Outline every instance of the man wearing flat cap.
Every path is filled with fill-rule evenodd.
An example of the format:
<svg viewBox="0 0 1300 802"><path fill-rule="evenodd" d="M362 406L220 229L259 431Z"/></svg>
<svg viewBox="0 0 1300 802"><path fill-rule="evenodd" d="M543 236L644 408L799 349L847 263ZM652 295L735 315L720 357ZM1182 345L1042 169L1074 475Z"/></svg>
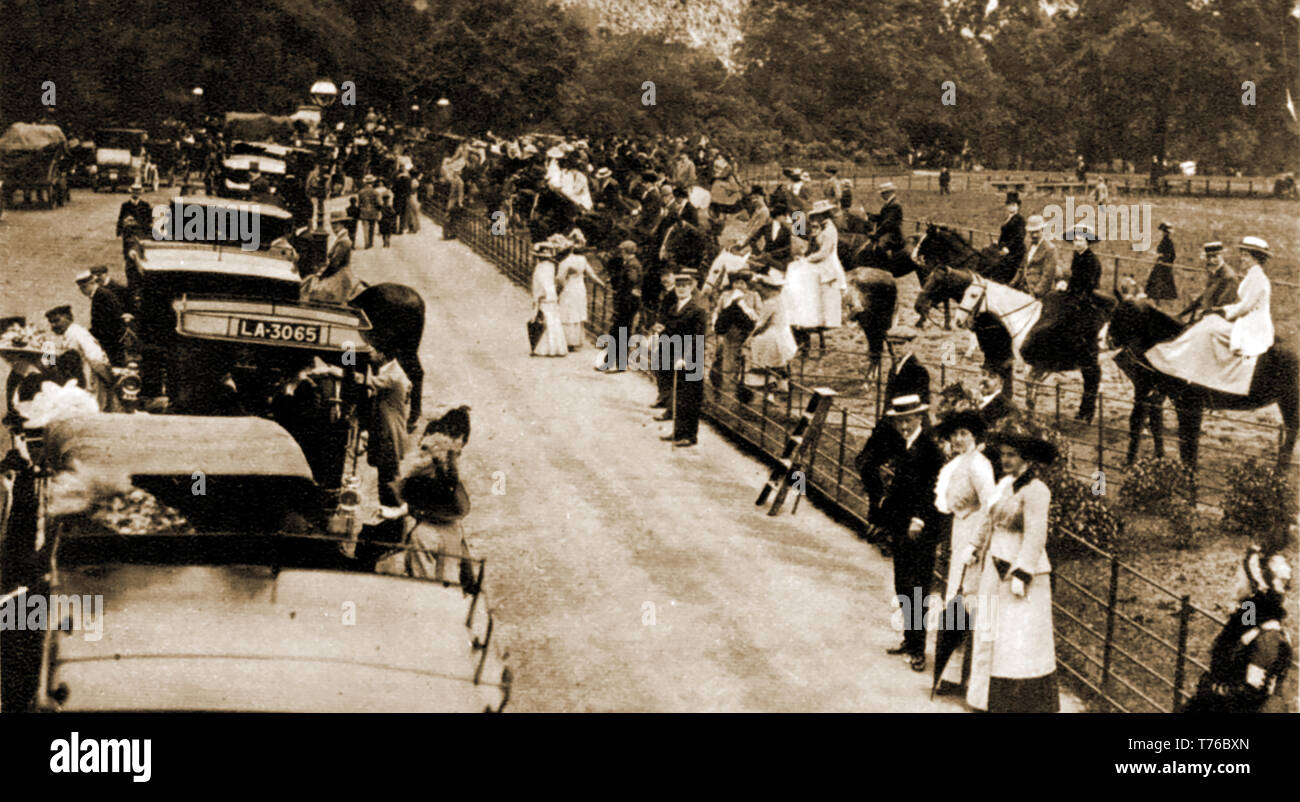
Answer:
<svg viewBox="0 0 1300 802"><path fill-rule="evenodd" d="M894 397L855 461L872 504L868 519L873 529L866 534L869 540L884 537L893 556L895 595L902 606L903 640L898 646L887 650L889 654L905 656L914 671L923 671L925 667L925 616L924 601L932 580L935 552L945 522L934 504L936 483L944 462L942 452L922 424L928 407L917 394Z"/></svg>
<svg viewBox="0 0 1300 802"><path fill-rule="evenodd" d="M87 329L74 322L73 313L70 305L61 305L46 311L46 318L53 333L58 336L64 350L77 353L81 363L81 372L78 378L83 387L96 398L101 410L109 411L111 406L113 378L111 364L102 346Z"/></svg>
<svg viewBox="0 0 1300 802"><path fill-rule="evenodd" d="M1236 300L1237 282L1237 275L1225 260L1223 243L1216 241L1205 243L1203 251L1208 274L1203 292L1179 313L1178 317L1186 317L1190 315L1192 323L1201 315L1213 309L1222 307Z"/></svg>

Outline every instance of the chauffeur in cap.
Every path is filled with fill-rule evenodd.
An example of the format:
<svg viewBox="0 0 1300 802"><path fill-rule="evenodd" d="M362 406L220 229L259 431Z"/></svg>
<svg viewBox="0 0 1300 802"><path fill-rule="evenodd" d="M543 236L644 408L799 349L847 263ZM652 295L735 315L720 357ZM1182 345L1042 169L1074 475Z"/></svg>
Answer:
<svg viewBox="0 0 1300 802"><path fill-rule="evenodd" d="M89 332L101 345L108 357L111 364L117 365L121 364L122 348L121 342L124 331L123 315L124 311L118 297L100 283L91 271L85 271L78 275L75 280L79 289L90 301L91 312Z"/></svg>

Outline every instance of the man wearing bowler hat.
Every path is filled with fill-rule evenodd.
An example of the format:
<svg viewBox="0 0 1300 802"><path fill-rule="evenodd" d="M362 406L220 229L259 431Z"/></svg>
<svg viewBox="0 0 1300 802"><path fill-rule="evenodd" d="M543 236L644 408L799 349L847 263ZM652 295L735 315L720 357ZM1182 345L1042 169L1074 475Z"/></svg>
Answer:
<svg viewBox="0 0 1300 802"><path fill-rule="evenodd" d="M876 226L874 237L879 262L886 263L891 262L896 253L905 246L905 240L902 229L903 223L903 208L897 199L895 186L892 181L886 181L878 188L883 202L879 212L868 217Z"/></svg>

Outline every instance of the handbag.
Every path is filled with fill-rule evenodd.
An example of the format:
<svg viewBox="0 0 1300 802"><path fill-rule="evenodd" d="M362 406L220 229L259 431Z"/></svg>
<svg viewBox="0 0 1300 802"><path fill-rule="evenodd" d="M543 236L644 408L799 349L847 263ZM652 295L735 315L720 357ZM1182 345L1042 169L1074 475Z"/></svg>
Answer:
<svg viewBox="0 0 1300 802"><path fill-rule="evenodd" d="M535 349L541 338L545 328L545 321L542 311L539 309L532 319L527 322L527 333L531 350Z"/></svg>

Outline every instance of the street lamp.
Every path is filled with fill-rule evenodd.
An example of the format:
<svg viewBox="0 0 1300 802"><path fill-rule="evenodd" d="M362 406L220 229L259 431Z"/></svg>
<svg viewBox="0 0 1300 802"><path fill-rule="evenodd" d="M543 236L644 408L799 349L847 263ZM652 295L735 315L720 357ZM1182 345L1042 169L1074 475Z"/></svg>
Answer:
<svg viewBox="0 0 1300 802"><path fill-rule="evenodd" d="M309 92L315 103L323 109L331 106L337 97L338 93L337 87L333 82L328 79L319 79L311 87Z"/></svg>
<svg viewBox="0 0 1300 802"><path fill-rule="evenodd" d="M318 165L319 187L314 188L311 200L313 206L312 223L310 236L311 253L307 258L316 266L323 269L328 257L328 245L329 233L325 225L325 202L328 197L329 177L327 170L320 170ZM330 79L322 78L313 83L309 90L309 94L321 111L322 128L325 122L325 110L333 104L338 94L338 88ZM323 164L326 157L322 156L320 160Z"/></svg>
<svg viewBox="0 0 1300 802"><path fill-rule="evenodd" d="M414 103L410 106L411 116L410 124L413 126L418 126L420 118L419 116L420 110L420 106L418 103Z"/></svg>

